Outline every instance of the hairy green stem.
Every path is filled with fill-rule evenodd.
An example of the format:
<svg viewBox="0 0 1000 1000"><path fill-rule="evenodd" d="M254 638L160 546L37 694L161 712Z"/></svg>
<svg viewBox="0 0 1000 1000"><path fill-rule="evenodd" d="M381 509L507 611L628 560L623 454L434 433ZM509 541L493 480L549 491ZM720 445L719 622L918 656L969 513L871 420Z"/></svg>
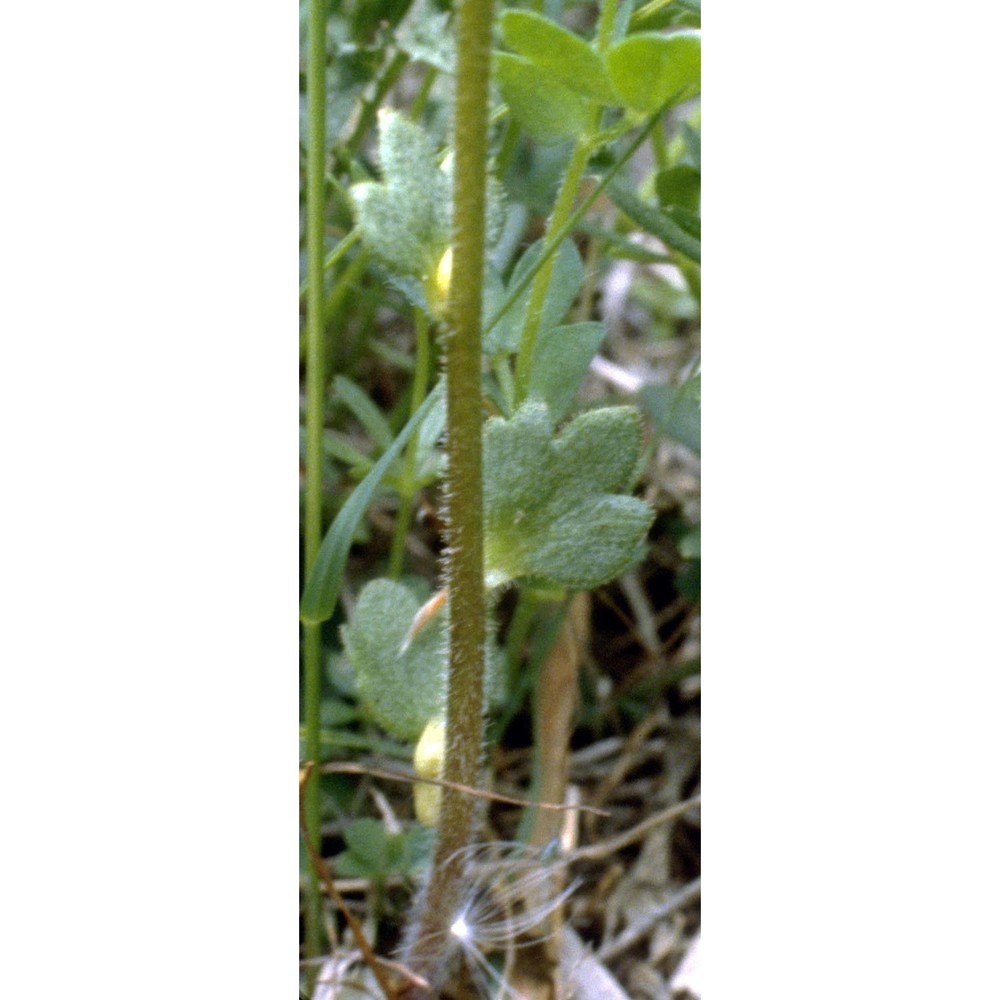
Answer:
<svg viewBox="0 0 1000 1000"><path fill-rule="evenodd" d="M450 612L448 694L446 710L446 742L443 779L466 786L475 785L483 741L486 620L486 597L483 579L482 442L481 361L482 290L485 254L486 177L488 152L489 74L493 0L463 0L458 12L455 123L455 177L452 237L454 256L444 334L447 385L448 497L447 560ZM436 987L440 982L449 929L460 894L464 870L455 853L472 842L474 799L453 787L443 787L433 862L407 952L408 967ZM403 996L416 997L429 994L411 987Z"/></svg>
<svg viewBox="0 0 1000 1000"><path fill-rule="evenodd" d="M320 544L322 531L322 477L324 404L325 400L323 280L324 224L324 172L326 73L326 0L310 0L308 16L308 54L307 77L308 116L307 180L307 255L308 259L307 316L307 416L305 534L305 575L309 577ZM307 759L318 761L320 757L320 706L322 683L322 665L320 625L304 625L304 715ZM310 869L307 885L305 918L307 955L314 956L321 952L323 936L321 901L316 873ZM307 834L313 844L320 845L320 787L318 781L308 782L304 800L304 811Z"/></svg>
<svg viewBox="0 0 1000 1000"><path fill-rule="evenodd" d="M402 482L400 488L400 505L396 521L389 562L388 575L391 579L398 580L402 573L405 545L411 522L413 501L416 491L416 460L419 447L419 434L414 434L408 443L405 455ZM426 396L430 370L430 341L428 317L422 309L415 308L416 330L416 366L409 411L411 419Z"/></svg>

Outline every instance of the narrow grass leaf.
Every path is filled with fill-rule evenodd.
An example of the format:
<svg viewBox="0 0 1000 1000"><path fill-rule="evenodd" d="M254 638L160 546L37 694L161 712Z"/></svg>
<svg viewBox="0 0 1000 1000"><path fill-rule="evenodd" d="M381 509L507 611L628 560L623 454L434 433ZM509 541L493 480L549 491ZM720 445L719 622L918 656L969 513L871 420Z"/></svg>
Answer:
<svg viewBox="0 0 1000 1000"><path fill-rule="evenodd" d="M355 530L373 497L376 489L389 468L402 451L410 437L416 430L441 393L440 382L424 401L374 466L344 504L323 540L305 587L300 608L300 618L306 624L319 624L331 616L338 597L347 558Z"/></svg>
<svg viewBox="0 0 1000 1000"><path fill-rule="evenodd" d="M377 406L357 384L345 376L339 375L335 377L333 385L335 401L342 403L362 425L373 441L382 450L391 446L393 438L392 430L388 422Z"/></svg>
<svg viewBox="0 0 1000 1000"><path fill-rule="evenodd" d="M644 201L623 181L617 179L609 185L608 192L610 198L619 209L670 248L700 264L700 240L688 232L669 216L653 205Z"/></svg>

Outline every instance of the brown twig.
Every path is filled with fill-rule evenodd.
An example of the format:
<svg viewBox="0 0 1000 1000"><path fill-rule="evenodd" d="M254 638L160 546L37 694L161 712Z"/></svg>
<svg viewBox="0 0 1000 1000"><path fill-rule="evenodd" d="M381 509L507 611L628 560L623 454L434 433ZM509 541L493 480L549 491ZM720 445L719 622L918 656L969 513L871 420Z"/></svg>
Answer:
<svg viewBox="0 0 1000 1000"><path fill-rule="evenodd" d="M331 873L318 849L312 844L306 823L304 808L304 793L309 779L314 769L314 763L310 761L301 766L300 775L299 806L301 831L312 865L324 884L328 895L335 901L343 914L366 963L372 971L387 1000L395 1000L397 992L382 971L377 958L362 928L346 904L333 882Z"/></svg>
<svg viewBox="0 0 1000 1000"><path fill-rule="evenodd" d="M654 814L628 830L604 842L576 850L566 860L572 862L582 860L597 860L602 859L641 838L650 830L661 824L677 818L702 802L700 794Z"/></svg>
<svg viewBox="0 0 1000 1000"><path fill-rule="evenodd" d="M390 780L413 783L420 782L451 788L472 796L524 807L533 807L550 810L587 812L606 817L612 815L608 811L593 807L575 804L559 804L544 802L536 802L479 789L459 783L445 780L419 776L402 772L349 763L331 762L321 765L320 772L325 774L336 773L366 775Z"/></svg>

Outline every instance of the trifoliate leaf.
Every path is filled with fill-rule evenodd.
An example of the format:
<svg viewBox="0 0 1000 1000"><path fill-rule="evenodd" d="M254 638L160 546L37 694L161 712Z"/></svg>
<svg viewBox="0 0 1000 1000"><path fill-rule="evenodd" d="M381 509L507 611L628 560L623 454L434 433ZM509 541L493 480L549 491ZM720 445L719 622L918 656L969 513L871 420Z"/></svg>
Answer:
<svg viewBox="0 0 1000 1000"><path fill-rule="evenodd" d="M576 589L591 589L612 579L630 566L653 519L654 511L642 500L614 493L625 485L637 464L641 441L639 414L628 406L593 410L574 419L557 438L545 404L529 400L509 419L493 418L485 425L483 442L486 582L491 588L520 577L540 577L555 584Z"/></svg>

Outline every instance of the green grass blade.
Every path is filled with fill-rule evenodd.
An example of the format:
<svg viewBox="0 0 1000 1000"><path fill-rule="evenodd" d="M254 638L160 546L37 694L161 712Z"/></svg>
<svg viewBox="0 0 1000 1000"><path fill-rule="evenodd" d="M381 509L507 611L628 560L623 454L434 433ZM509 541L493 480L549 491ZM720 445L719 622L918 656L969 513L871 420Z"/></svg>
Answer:
<svg viewBox="0 0 1000 1000"><path fill-rule="evenodd" d="M624 182L617 180L610 185L608 191L609 197L617 207L647 231L658 238L670 248L684 255L700 265L700 240L688 233L668 216L656 207L644 201Z"/></svg>
<svg viewBox="0 0 1000 1000"><path fill-rule="evenodd" d="M315 564L306 584L300 608L300 619L306 624L320 624L332 615L339 592L343 574L354 533L380 482L441 393L440 383L427 397L379 460L353 492L341 509L323 540L317 554Z"/></svg>

